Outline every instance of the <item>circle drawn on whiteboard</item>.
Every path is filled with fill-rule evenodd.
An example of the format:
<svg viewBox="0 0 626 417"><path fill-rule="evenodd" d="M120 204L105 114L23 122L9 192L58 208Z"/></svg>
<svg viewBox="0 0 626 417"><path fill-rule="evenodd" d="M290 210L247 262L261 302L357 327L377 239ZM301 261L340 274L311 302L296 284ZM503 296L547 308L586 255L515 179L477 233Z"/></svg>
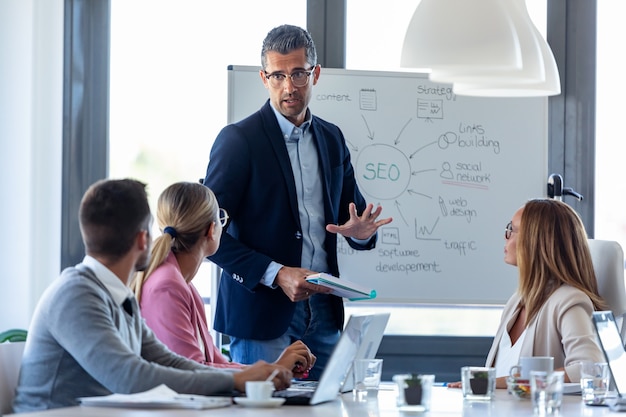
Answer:
<svg viewBox="0 0 626 417"><path fill-rule="evenodd" d="M439 136L438 141L438 145L440 149L446 149L451 145L456 143L458 139L458 135L455 133L449 131Z"/></svg>
<svg viewBox="0 0 626 417"><path fill-rule="evenodd" d="M392 146L384 144L372 144L362 149L357 158L355 168L356 175L361 191L374 198L380 200L391 200L397 198L407 190L411 177L411 167L408 158L399 150Z"/></svg>

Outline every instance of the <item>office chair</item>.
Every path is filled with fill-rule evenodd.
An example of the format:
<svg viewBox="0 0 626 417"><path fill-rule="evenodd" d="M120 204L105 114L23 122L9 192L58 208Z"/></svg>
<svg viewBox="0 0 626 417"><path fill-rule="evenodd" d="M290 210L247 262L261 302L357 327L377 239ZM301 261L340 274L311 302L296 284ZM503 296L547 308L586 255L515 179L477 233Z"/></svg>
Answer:
<svg viewBox="0 0 626 417"><path fill-rule="evenodd" d="M10 342L0 343L0 415L4 415L12 412L12 404L18 381L18 376L21 363L21 358L24 350L25 342Z"/></svg>
<svg viewBox="0 0 626 417"><path fill-rule="evenodd" d="M615 316L619 326L622 339L625 340L626 330L625 320L626 316L626 291L624 279L624 253L619 243L615 241L588 239L588 241L597 281L599 293Z"/></svg>
<svg viewBox="0 0 626 417"><path fill-rule="evenodd" d="M10 329L0 333L0 343L9 342L22 342L26 340L27 335L27 331L23 329Z"/></svg>

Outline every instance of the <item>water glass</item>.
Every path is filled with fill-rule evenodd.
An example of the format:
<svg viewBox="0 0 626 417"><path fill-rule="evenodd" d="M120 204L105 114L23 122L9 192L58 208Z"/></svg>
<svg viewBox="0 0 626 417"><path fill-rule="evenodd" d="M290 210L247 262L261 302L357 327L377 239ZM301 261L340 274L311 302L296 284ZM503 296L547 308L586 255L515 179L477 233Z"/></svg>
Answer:
<svg viewBox="0 0 626 417"><path fill-rule="evenodd" d="M462 368L461 367L462 390L464 399L469 400L490 401L494 396L496 379L495 374L495 368L467 366Z"/></svg>
<svg viewBox="0 0 626 417"><path fill-rule="evenodd" d="M538 416L549 416L558 415L560 411L562 401L564 385L564 371L558 371L548 372L540 371L530 371L531 396L534 414Z"/></svg>
<svg viewBox="0 0 626 417"><path fill-rule="evenodd" d="M609 370L607 362L597 363L589 361L580 361L580 381L583 403L591 405L599 405L603 404L608 391L609 383Z"/></svg>
<svg viewBox="0 0 626 417"><path fill-rule="evenodd" d="M355 399L360 400L364 399L367 395L375 395L377 394L381 379L383 360L381 359L356 359L353 364L353 377L354 379L353 392Z"/></svg>

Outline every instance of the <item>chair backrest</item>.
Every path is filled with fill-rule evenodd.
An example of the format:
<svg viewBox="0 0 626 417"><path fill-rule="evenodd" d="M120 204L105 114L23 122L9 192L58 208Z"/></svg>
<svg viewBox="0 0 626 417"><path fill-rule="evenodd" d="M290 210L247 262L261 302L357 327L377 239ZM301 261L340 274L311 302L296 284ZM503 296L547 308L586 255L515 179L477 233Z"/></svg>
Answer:
<svg viewBox="0 0 626 417"><path fill-rule="evenodd" d="M9 342L21 342L26 340L27 334L27 330L21 329L10 329L0 333L0 343Z"/></svg>
<svg viewBox="0 0 626 417"><path fill-rule="evenodd" d="M12 412L12 404L18 380L18 376L25 342L7 342L5 343L0 343L0 415L8 414Z"/></svg>
<svg viewBox="0 0 626 417"><path fill-rule="evenodd" d="M619 243L615 241L589 239L588 241L597 281L599 294L601 295L618 321L618 325L622 334L622 340L626 331L626 326L624 326L624 319L626 312L626 289L624 279L624 253Z"/></svg>

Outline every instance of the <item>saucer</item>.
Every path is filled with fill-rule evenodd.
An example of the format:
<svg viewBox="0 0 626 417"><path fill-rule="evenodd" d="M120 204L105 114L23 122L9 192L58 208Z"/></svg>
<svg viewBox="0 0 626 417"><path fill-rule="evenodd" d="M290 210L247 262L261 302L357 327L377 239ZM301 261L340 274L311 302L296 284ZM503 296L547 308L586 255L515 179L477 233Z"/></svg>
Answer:
<svg viewBox="0 0 626 417"><path fill-rule="evenodd" d="M285 402L286 398L270 398L266 400L253 400L249 398L245 397L235 397L234 399L235 403L245 407L273 408L281 406Z"/></svg>
<svg viewBox="0 0 626 417"><path fill-rule="evenodd" d="M564 388L563 393L566 394L581 394L581 390L580 383L564 383Z"/></svg>

